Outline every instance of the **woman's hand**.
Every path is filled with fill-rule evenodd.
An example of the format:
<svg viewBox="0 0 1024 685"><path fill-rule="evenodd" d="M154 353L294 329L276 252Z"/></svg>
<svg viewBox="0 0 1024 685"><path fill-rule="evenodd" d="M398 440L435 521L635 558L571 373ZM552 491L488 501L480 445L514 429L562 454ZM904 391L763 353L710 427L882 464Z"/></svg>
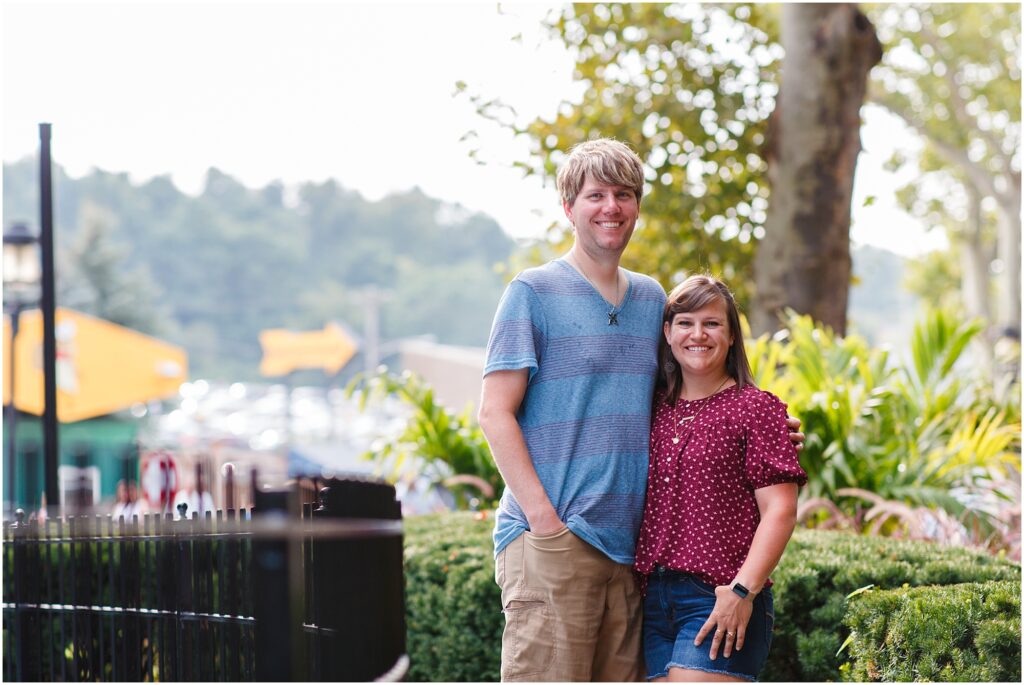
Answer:
<svg viewBox="0 0 1024 685"><path fill-rule="evenodd" d="M789 431L789 438L798 452L802 449L805 439L804 433L800 432L801 421L798 418L788 415L787 416L786 424Z"/></svg>
<svg viewBox="0 0 1024 685"><path fill-rule="evenodd" d="M716 601L713 611L698 633L694 642L695 646L700 646L707 634L714 632L710 650L710 659L714 661L720 649L724 645L724 657L729 658L734 650L739 651L743 647L746 629L753 610L753 594L745 599L739 597L728 584L715 587Z"/></svg>

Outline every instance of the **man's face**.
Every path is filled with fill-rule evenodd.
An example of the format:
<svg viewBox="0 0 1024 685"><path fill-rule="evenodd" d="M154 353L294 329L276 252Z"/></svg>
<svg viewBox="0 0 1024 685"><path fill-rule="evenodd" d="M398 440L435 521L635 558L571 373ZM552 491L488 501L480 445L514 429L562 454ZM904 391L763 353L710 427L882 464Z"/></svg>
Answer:
<svg viewBox="0 0 1024 685"><path fill-rule="evenodd" d="M564 212L575 227L577 241L585 251L593 256L603 253L621 254L627 245L634 230L639 211L639 204L632 189L626 186L608 185L596 181L588 175L573 204L563 203Z"/></svg>

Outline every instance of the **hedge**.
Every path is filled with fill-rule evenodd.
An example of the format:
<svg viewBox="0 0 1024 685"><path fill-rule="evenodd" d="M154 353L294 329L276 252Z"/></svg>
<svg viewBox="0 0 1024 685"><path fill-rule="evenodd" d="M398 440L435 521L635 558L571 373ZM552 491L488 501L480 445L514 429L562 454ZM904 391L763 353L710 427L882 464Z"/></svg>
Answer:
<svg viewBox="0 0 1024 685"><path fill-rule="evenodd" d="M853 600L845 599L853 591L872 584L880 590L927 585L950 585L973 582L1010 581L1019 589L1020 567L1009 561L959 548L829 532L797 530L775 574L776 633L763 680L836 681L845 677L839 667L852 656L848 651L836 656L850 630L842 624L849 604L864 596L882 596L882 592L863 593ZM500 642L504 621L500 608L500 593L494 581L491 536L493 518L478 520L469 512L406 518L406 599L411 681L497 681L499 677ZM1003 627L978 628L993 645ZM1019 638L1019 603L1016 614ZM845 671L858 667L853 663Z"/></svg>
<svg viewBox="0 0 1024 685"><path fill-rule="evenodd" d="M943 585L1000 580L1020 581L1020 567L1004 559L964 548L824 531L797 530L773 576L777 619L771 652L761 679L772 681L825 681L841 679L840 667L847 656L837 653L849 633L841 627L847 606L847 595L870 584L880 589L893 589L905 586Z"/></svg>
<svg viewBox="0 0 1024 685"><path fill-rule="evenodd" d="M968 584L865 593L853 599L843 623L852 630L853 638L850 645L851 668L843 675L854 681L872 681L1021 682L1021 623L1020 584L1008 581Z"/></svg>
<svg viewBox="0 0 1024 685"><path fill-rule="evenodd" d="M494 579L493 546L491 538L494 518L478 519L468 512L405 518L405 553L407 648L410 659L410 669L406 680L420 682L455 682L498 681L500 674L500 647L505 618L501 612L500 593Z"/></svg>

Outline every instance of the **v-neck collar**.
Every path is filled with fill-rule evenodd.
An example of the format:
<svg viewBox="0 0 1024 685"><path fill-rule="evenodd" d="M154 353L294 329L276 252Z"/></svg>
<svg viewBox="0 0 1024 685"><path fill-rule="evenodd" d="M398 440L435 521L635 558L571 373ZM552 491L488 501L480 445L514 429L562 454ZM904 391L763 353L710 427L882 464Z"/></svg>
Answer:
<svg viewBox="0 0 1024 685"><path fill-rule="evenodd" d="M615 306L605 298L589 279L588 279L566 259L562 256L554 260L570 271L579 279L585 283L591 290L609 309L609 314L618 314L624 309L631 295L633 287L633 283L628 270L620 267L625 276L627 283L627 288L618 306Z"/></svg>

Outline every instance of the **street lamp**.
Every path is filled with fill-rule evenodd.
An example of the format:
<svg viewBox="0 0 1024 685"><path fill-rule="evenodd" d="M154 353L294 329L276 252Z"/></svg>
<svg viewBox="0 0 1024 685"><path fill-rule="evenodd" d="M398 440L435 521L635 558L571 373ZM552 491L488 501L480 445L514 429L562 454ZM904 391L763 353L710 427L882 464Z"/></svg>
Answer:
<svg viewBox="0 0 1024 685"><path fill-rule="evenodd" d="M3 310L11 316L11 336L9 346L9 377L8 381L9 403L5 408L7 415L7 453L10 465L9 474L10 483L9 498L12 509L16 506L16 479L17 465L16 426L17 412L15 399L16 341L19 329L19 321L22 310L38 302L38 289L41 277L41 262L37 236L23 223L15 223L3 232Z"/></svg>

